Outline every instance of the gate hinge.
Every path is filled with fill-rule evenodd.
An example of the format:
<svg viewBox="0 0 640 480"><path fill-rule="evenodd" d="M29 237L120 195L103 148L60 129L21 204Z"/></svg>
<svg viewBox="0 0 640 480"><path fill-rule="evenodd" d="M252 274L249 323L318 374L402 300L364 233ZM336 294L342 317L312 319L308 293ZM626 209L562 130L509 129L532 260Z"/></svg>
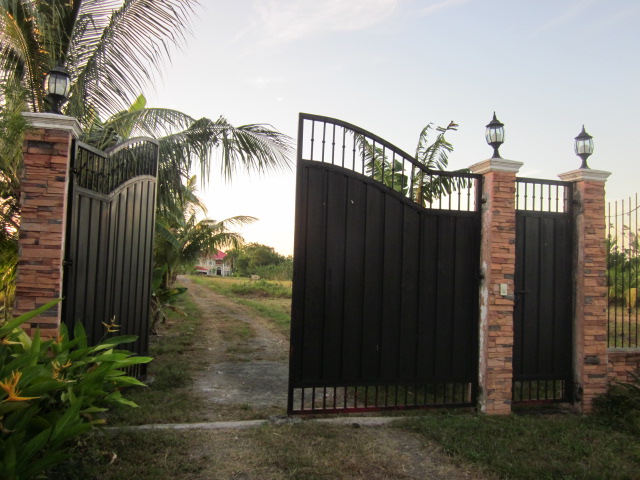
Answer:
<svg viewBox="0 0 640 480"><path fill-rule="evenodd" d="M69 266L73 265L73 261L70 259L64 259L62 263L63 266Z"/></svg>

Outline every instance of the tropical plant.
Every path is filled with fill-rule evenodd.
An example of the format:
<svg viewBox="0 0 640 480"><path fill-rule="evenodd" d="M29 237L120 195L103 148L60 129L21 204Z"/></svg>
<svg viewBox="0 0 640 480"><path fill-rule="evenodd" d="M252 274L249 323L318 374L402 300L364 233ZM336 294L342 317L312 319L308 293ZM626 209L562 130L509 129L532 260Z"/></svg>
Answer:
<svg viewBox="0 0 640 480"><path fill-rule="evenodd" d="M35 316L51 308L57 300L8 322L0 326L0 477L9 480L25 480L41 476L44 472L70 456L71 441L104 421L97 415L114 405L138 406L122 396L121 390L125 387L144 384L124 373L126 368L151 361L148 357L133 356L129 351L116 349L119 345L134 341L135 336L117 336L104 339L95 346L87 345L87 337L81 324L76 324L73 341L63 324L58 338L45 340L41 338L38 330L32 339L19 327ZM106 325L108 332L115 332L116 324Z"/></svg>
<svg viewBox="0 0 640 480"><path fill-rule="evenodd" d="M95 118L96 112L109 116L125 109L152 82L154 74L160 74L171 44L180 45L184 40L196 0L47 0L2 0L0 4L0 66L4 79L10 83L23 83L29 92L28 102L30 110L41 113L45 108L44 76L55 65L65 66L71 76L71 94L64 112L79 119L85 126Z"/></svg>
<svg viewBox="0 0 640 480"><path fill-rule="evenodd" d="M454 147L445 137L446 132L457 131L458 125L452 121L446 127L436 126L437 135L434 141L429 144L429 134L433 127L432 123L425 126L421 132L416 150L415 159L429 170L445 171L448 166L448 155L453 151ZM430 204L437 198L468 186L468 181L461 177L450 177L439 175L432 175L412 165L410 192L414 201L422 205ZM468 172L468 169L462 169L455 172Z"/></svg>
<svg viewBox="0 0 640 480"><path fill-rule="evenodd" d="M0 312L5 316L9 305L13 305L14 284L18 259L17 237L19 222L19 210L18 196L20 181L19 177L22 164L22 137L27 125L21 114L19 99L23 98L24 91L20 89L15 89L7 92L4 96L9 95L14 100L0 107L0 170ZM2 92L6 91L5 86L0 86Z"/></svg>
<svg viewBox="0 0 640 480"><path fill-rule="evenodd" d="M119 112L105 121L95 118L83 135L82 140L100 149L110 148L125 139L137 136L151 136L159 141L158 204L163 211L181 208L181 196L184 192L183 184L190 182L192 170L199 167L201 181L205 182L209 180L214 157L219 152L221 175L229 181L239 168L260 173L287 165L291 149L290 138L264 125L253 124L234 127L223 117L213 120L202 118L197 120L182 112L163 108L146 108L146 98L140 94L134 103L125 111Z"/></svg>
<svg viewBox="0 0 640 480"><path fill-rule="evenodd" d="M184 315L183 311L175 305L176 300L187 291L187 288L181 287L173 287L165 288L162 286L168 267L166 264L159 267L155 267L151 289L152 293L151 298L151 317L150 332L154 335L158 333L158 325L165 323L169 311L171 311L180 315Z"/></svg>
<svg viewBox="0 0 640 480"><path fill-rule="evenodd" d="M79 119L84 129L83 140L102 149L134 135L147 135L158 139L160 144L158 204L165 217L180 208L182 188L196 166L200 167L202 181L207 182L216 151L220 154L220 168L224 177L230 179L238 168L261 172L287 164L291 149L290 139L266 125L231 126L222 116L218 120L196 119L176 110L146 107L146 100L139 94L152 83L155 71L160 72L171 45L181 45L197 0L0 0L0 82L4 88L0 93L0 104L5 110L26 109L38 112L47 110L43 81L46 72L56 65L63 66L71 73L71 95L62 112ZM7 218L19 219L18 182L3 178L3 221ZM0 272L10 283L15 273L14 256L6 262L4 258ZM3 240L9 245L3 251L17 252L16 238L3 231ZM20 160L20 155L5 162L7 171L19 172ZM20 151L22 144L20 138L7 137L13 151ZM13 216L4 213L6 204L12 208ZM6 194L4 184L11 184Z"/></svg>
<svg viewBox="0 0 640 480"><path fill-rule="evenodd" d="M205 218L198 221L199 214L206 214L206 209L195 194L196 182L196 177L192 176L183 188L181 194L177 196L174 208L159 211L156 227L156 235L154 256L156 268L166 268L160 287L166 289L171 287L180 268L188 268L194 265L199 258L205 255L215 253L218 249L227 248L235 248L243 243L243 236L229 229L235 226L247 224L257 220L253 217L245 216L236 216L220 221Z"/></svg>
<svg viewBox="0 0 640 480"><path fill-rule="evenodd" d="M623 248L618 245L618 240L609 236L606 241L607 247L607 279L609 303L618 306L624 306L628 308L632 308L636 307L638 295L638 289L640 286L640 258L638 255L638 235L625 228L623 244L626 246Z"/></svg>
<svg viewBox="0 0 640 480"><path fill-rule="evenodd" d="M424 127L420 134L414 159L427 169L422 169L411 163L410 171L402 160L398 160L395 154L389 159L388 149L372 144L362 135L356 135L356 142L365 161L365 173L373 178L422 205L428 205L438 198L468 185L468 181L463 178L440 175L448 166L448 155L452 152L454 147L445 137L446 132L457 131L458 125L452 121L445 127L436 126L434 130L438 133L434 141L430 143L430 133L434 128L432 122ZM468 172L467 168L455 172Z"/></svg>

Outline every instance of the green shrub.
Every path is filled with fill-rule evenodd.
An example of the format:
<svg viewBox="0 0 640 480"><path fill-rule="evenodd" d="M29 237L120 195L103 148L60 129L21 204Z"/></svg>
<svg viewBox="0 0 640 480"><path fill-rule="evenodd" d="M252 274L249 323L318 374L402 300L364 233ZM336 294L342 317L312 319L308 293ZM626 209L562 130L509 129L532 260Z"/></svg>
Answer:
<svg viewBox="0 0 640 480"><path fill-rule="evenodd" d="M133 356L131 352L115 349L118 345L134 341L135 336L118 336L105 339L95 346L88 346L84 328L79 323L74 330L74 339L70 340L66 327L62 325L57 339L43 340L37 330L32 340L19 326L52 307L55 301L0 326L0 478L10 480L23 480L36 477L67 458L71 440L104 422L97 415L115 404L138 406L122 397L121 388L143 383L126 375L124 369L134 365L149 362L152 358ZM116 324L107 325L107 332L115 332Z"/></svg>
<svg viewBox="0 0 640 480"><path fill-rule="evenodd" d="M595 400L595 412L598 419L602 422L633 434L640 435L640 374L637 372L631 374L632 382L619 382L611 385L606 394L599 397Z"/></svg>

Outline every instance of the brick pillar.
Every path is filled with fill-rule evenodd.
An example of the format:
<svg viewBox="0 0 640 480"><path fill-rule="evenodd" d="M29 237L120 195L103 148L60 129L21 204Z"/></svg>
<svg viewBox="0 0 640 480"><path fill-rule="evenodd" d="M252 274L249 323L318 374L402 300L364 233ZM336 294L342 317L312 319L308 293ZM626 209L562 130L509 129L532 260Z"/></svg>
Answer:
<svg viewBox="0 0 640 480"><path fill-rule="evenodd" d="M481 411L487 414L510 414L512 399L514 283L516 245L515 186L516 174L522 165L521 162L494 158L470 166L471 172L484 175L483 192L481 270L484 277L480 287L479 370L479 384L480 388L479 405Z"/></svg>
<svg viewBox="0 0 640 480"><path fill-rule="evenodd" d="M69 171L69 162L73 140L79 136L81 129L77 119L60 115L25 113L25 117L32 127L25 134L23 150L24 158L24 167L21 183L21 219L19 235L19 259L16 284L16 297L14 316L27 312L62 296L62 263L64 256L65 228ZM39 327L43 336L56 336L60 323L60 305L33 319L23 326L28 333Z"/></svg>
<svg viewBox="0 0 640 480"><path fill-rule="evenodd" d="M575 225L574 274L575 279L574 298L574 379L576 386L576 402L583 412L587 413L592 410L594 398L607 391L607 298L605 193L604 184L610 172L587 169L579 169L558 176L564 181L574 182L574 221Z"/></svg>

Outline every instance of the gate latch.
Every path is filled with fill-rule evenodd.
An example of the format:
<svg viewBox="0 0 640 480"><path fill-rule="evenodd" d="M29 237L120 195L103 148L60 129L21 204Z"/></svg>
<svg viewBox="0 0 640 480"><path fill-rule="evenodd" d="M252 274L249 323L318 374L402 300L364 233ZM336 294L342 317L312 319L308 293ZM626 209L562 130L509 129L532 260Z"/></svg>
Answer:
<svg viewBox="0 0 640 480"><path fill-rule="evenodd" d="M64 259L62 263L63 266L69 266L73 265L73 261L70 259Z"/></svg>

